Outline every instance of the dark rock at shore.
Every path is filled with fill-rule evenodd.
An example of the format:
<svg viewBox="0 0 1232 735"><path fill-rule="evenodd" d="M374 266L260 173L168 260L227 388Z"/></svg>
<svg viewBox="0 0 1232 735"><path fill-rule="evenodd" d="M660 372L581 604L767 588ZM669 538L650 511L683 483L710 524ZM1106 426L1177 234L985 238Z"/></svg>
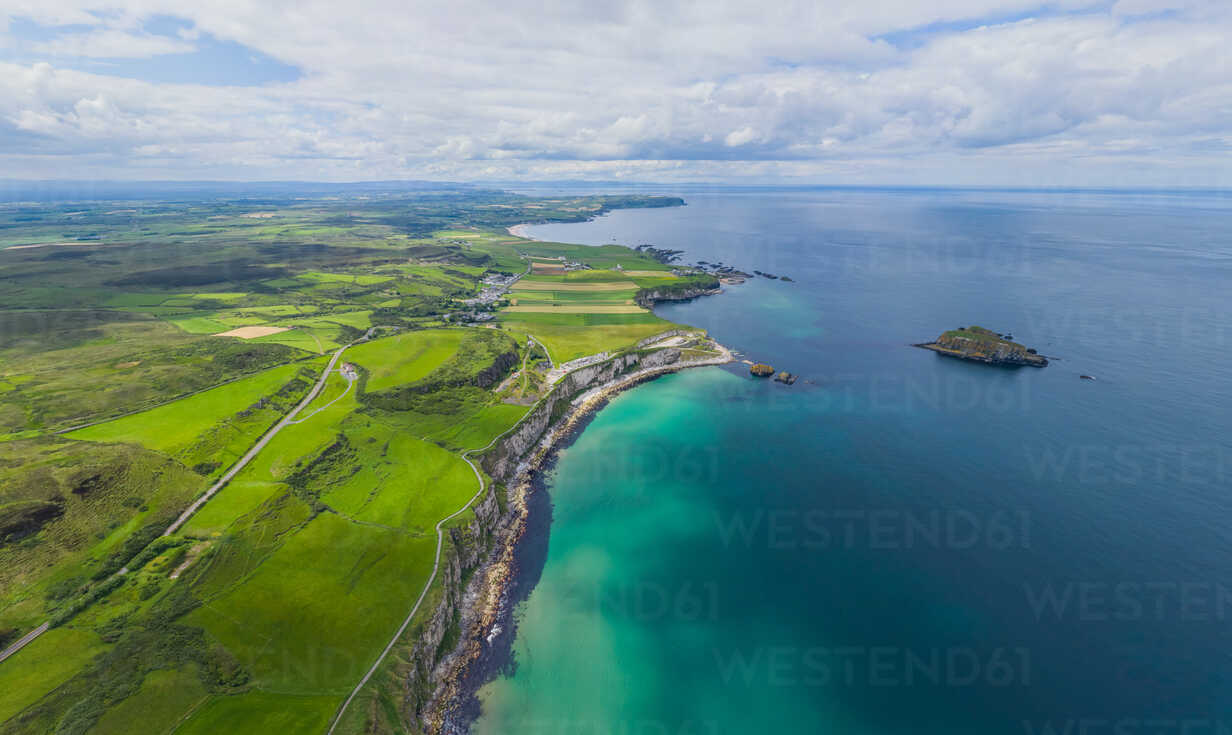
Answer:
<svg viewBox="0 0 1232 735"><path fill-rule="evenodd" d="M643 244L636 247L635 250L648 254L659 262L664 264L668 264L678 259L686 251L662 248L657 248L649 244Z"/></svg>

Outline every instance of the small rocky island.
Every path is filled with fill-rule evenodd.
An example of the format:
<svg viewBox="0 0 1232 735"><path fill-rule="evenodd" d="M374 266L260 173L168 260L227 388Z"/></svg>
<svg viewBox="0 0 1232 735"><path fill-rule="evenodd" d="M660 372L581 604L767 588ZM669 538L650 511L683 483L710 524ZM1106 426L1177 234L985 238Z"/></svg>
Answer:
<svg viewBox="0 0 1232 735"><path fill-rule="evenodd" d="M750 367L750 373L756 377L769 377L775 374L775 371L773 367L769 365L761 363L757 363Z"/></svg>
<svg viewBox="0 0 1232 735"><path fill-rule="evenodd" d="M979 326L970 326L944 332L935 342L921 343L913 346L931 350L943 355L994 365L1044 367L1048 365L1048 359L1032 349L1012 341L1012 335L1008 334L1002 335Z"/></svg>

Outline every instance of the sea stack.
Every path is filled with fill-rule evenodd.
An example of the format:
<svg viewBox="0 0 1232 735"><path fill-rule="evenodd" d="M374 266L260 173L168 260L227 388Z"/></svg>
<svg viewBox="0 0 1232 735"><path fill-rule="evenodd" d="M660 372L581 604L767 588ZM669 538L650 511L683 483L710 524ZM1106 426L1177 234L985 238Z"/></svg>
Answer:
<svg viewBox="0 0 1232 735"><path fill-rule="evenodd" d="M772 366L766 364L758 363L750 366L750 373L756 377L768 377L775 374L775 372Z"/></svg>

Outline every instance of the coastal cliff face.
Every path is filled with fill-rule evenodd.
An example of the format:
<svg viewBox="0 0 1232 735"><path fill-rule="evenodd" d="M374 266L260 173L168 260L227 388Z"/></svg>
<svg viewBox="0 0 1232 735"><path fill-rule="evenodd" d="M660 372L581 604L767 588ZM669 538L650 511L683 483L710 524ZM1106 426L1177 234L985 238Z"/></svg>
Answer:
<svg viewBox="0 0 1232 735"><path fill-rule="evenodd" d="M682 357L679 350L670 348L646 352L635 351L568 373L538 405L510 432L480 458L479 464L492 481L484 497L474 507L474 518L466 525L450 529L443 547L438 597L429 619L408 635L408 645L402 645L396 674L401 684L397 704L399 722L382 725L376 701L369 703L368 730L374 732L440 732L468 662L478 655L481 648L477 634L490 627L499 609L501 583L511 572L512 549L524 529L526 515L524 471L549 451L544 439L572 414L570 404L579 394L637 371L672 366ZM658 335L651 339L659 340L671 335Z"/></svg>
<svg viewBox="0 0 1232 735"><path fill-rule="evenodd" d="M635 296L635 303L645 308L652 308L654 304L663 301L676 301L689 300L701 296L719 293L719 280L711 276L699 278L691 277L684 282L676 284L660 286L640 290Z"/></svg>
<svg viewBox="0 0 1232 735"><path fill-rule="evenodd" d="M513 477L521 460L528 455L548 430L564 413L568 405L578 393L597 385L611 381L632 370L660 367L676 362L681 354L677 349L665 349L647 353L628 353L604 362L582 368L566 375L547 397L530 413L514 431L483 456L481 463L484 470L496 481L507 481Z"/></svg>

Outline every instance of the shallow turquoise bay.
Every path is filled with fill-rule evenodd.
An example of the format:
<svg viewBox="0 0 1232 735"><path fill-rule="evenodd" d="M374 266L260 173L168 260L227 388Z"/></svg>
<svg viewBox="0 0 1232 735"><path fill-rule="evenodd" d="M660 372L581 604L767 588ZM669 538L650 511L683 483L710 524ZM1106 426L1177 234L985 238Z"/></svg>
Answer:
<svg viewBox="0 0 1232 735"><path fill-rule="evenodd" d="M1024 733L1063 732L1112 733L1116 720L1211 734L1232 720L1228 697L1232 671L1232 536L1226 528L1232 501L1232 330L1226 284L1232 281L1232 211L1226 198L1185 194L1114 195L971 192L820 191L729 195L685 193L686 209L618 212L587 224L535 227L535 237L597 244L613 240L685 249L686 256L792 275L795 284L757 279L717 297L658 309L665 318L705 327L722 343L805 378L791 388L750 378L743 366L698 369L660 379L619 396L565 449L547 482L552 520L540 579L517 610L512 669L482 688L478 733ZM949 360L907 345L973 322L1001 330L1060 359L1044 370L1001 370Z"/></svg>

